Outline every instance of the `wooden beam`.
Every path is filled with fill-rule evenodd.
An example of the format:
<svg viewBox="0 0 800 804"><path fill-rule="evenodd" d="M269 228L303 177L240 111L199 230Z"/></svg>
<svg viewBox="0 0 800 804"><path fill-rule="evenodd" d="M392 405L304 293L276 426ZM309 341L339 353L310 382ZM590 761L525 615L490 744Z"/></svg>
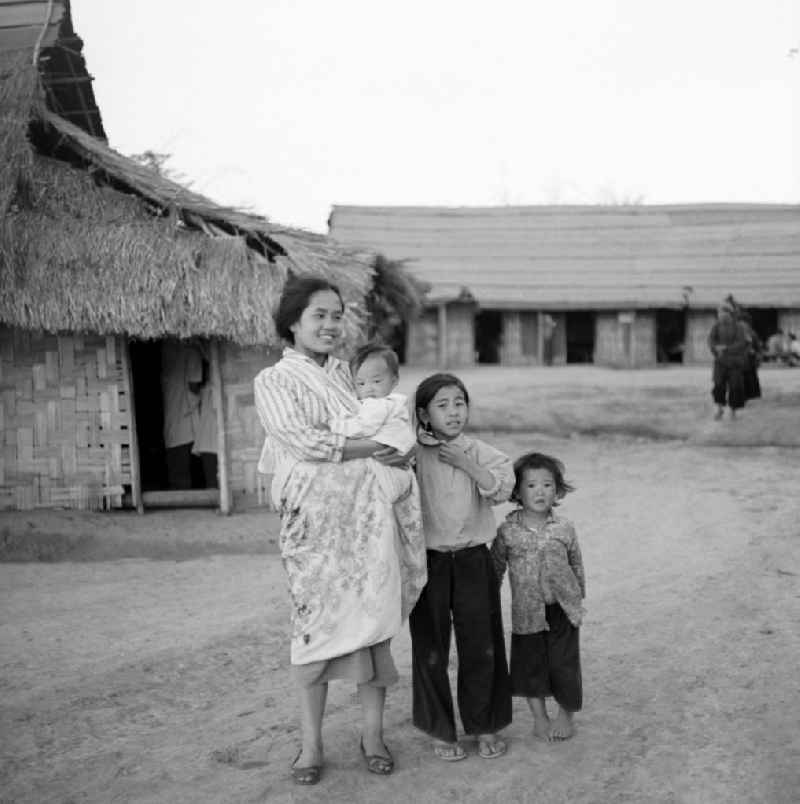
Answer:
<svg viewBox="0 0 800 804"><path fill-rule="evenodd" d="M220 513L227 515L231 512L231 498L228 467L227 443L225 422L224 399L219 351L219 341L213 337L210 342L210 368L213 396L217 419L217 446L218 468L219 502Z"/></svg>
<svg viewBox="0 0 800 804"><path fill-rule="evenodd" d="M127 397L129 409L131 485L132 502L138 513L142 514L144 510L142 496L140 462L133 382L129 348L129 339L125 336L121 336L122 345L121 354L124 387Z"/></svg>
<svg viewBox="0 0 800 804"><path fill-rule="evenodd" d="M448 339L447 326L447 306L445 301L438 304L438 366L440 370L446 369L448 362L447 343Z"/></svg>
<svg viewBox="0 0 800 804"><path fill-rule="evenodd" d="M538 309L537 314L537 359L538 365L543 366L544 364L544 353L545 339L544 335L545 315L544 311Z"/></svg>
<svg viewBox="0 0 800 804"><path fill-rule="evenodd" d="M220 494L218 489L206 489L165 490L155 491L145 491L142 496L144 503L150 508L197 507L215 507L219 504Z"/></svg>

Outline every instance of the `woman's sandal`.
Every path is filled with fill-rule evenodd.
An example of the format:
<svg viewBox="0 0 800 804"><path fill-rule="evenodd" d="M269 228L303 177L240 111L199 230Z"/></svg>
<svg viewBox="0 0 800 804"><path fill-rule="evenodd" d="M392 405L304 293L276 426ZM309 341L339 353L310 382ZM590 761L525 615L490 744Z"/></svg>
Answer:
<svg viewBox="0 0 800 804"><path fill-rule="evenodd" d="M300 785L315 785L321 780L322 764L301 767L297 767L296 764L302 754L302 748L291 765L291 777L294 783Z"/></svg>
<svg viewBox="0 0 800 804"><path fill-rule="evenodd" d="M374 774L383 775L388 775L392 773L394 769L394 761L391 753L384 743L383 746L387 756L377 754L371 755L367 755L362 739L360 743L360 749L366 763L367 769Z"/></svg>
<svg viewBox="0 0 800 804"><path fill-rule="evenodd" d="M467 755L462 746L457 742L453 743L435 743L433 749L435 756L442 761L451 762L459 761L465 759Z"/></svg>
<svg viewBox="0 0 800 804"><path fill-rule="evenodd" d="M488 759L493 759L504 755L507 750L507 743L501 739L496 737L490 740L488 739L479 739L478 753L481 758Z"/></svg>

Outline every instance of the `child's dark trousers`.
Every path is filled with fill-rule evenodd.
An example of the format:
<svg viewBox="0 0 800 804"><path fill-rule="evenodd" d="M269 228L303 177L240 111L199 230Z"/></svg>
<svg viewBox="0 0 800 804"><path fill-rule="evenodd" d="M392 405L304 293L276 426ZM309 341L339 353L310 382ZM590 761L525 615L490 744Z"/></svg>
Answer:
<svg viewBox="0 0 800 804"><path fill-rule="evenodd" d="M551 695L563 709L574 713L582 708L582 681L579 646L579 629L572 625L559 604L555 603L544 607L549 630L528 634L512 634L511 649L511 688L513 697L543 698Z"/></svg>
<svg viewBox="0 0 800 804"><path fill-rule="evenodd" d="M427 551L428 581L410 616L410 629L412 640L413 724L440 741L455 742L457 738L453 702L448 674L451 629L455 631L458 660L457 695L459 712L465 733L471 735L495 733L511 722L512 710L498 585L488 549L485 544L451 552Z"/></svg>

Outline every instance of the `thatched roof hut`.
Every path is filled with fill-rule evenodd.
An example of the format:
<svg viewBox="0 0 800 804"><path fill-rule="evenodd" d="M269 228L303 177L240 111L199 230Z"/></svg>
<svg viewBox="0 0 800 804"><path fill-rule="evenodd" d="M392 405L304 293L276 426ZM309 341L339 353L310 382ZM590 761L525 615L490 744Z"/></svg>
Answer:
<svg viewBox="0 0 800 804"><path fill-rule="evenodd" d="M24 328L54 331L92 331L148 338L198 335L227 338L242 344L274 343L276 338L270 313L288 272L322 274L338 282L349 304L351 326L357 326L363 297L372 284L366 253L344 248L325 236L278 225L262 217L219 205L123 155L49 109L29 51L17 50L0 56L0 106L4 123L0 143L0 219L0 322Z"/></svg>
<svg viewBox="0 0 800 804"><path fill-rule="evenodd" d="M220 499L223 509L230 484L253 488L257 425L252 407L252 377L278 342L271 313L288 273L328 276L340 286L346 302L348 334L355 339L364 321L364 297L372 285L371 253L342 247L329 237L278 225L261 216L219 205L108 147L67 1L0 5L0 423L6 446L0 457L0 507L72 506L118 507L132 490L133 503L141 508L140 460L133 400L137 371L131 360L131 341L200 337L212 348L211 375L216 375L220 432Z"/></svg>

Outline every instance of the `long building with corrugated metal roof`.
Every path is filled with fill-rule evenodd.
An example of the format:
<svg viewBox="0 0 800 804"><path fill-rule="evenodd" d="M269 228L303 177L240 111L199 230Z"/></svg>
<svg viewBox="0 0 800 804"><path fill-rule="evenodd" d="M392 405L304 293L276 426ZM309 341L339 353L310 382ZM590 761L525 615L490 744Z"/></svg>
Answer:
<svg viewBox="0 0 800 804"><path fill-rule="evenodd" d="M330 234L344 243L374 248L393 260L405 260L409 271L430 284L430 308L420 320L408 324L404 345L407 363L461 365L482 362L521 364L584 362L626 366L650 365L659 362L706 362L712 359L705 342L718 305L729 293L752 314L755 328L764 339L778 329L800 333L800 204L710 204L653 206L393 207L334 206L329 220Z"/></svg>

